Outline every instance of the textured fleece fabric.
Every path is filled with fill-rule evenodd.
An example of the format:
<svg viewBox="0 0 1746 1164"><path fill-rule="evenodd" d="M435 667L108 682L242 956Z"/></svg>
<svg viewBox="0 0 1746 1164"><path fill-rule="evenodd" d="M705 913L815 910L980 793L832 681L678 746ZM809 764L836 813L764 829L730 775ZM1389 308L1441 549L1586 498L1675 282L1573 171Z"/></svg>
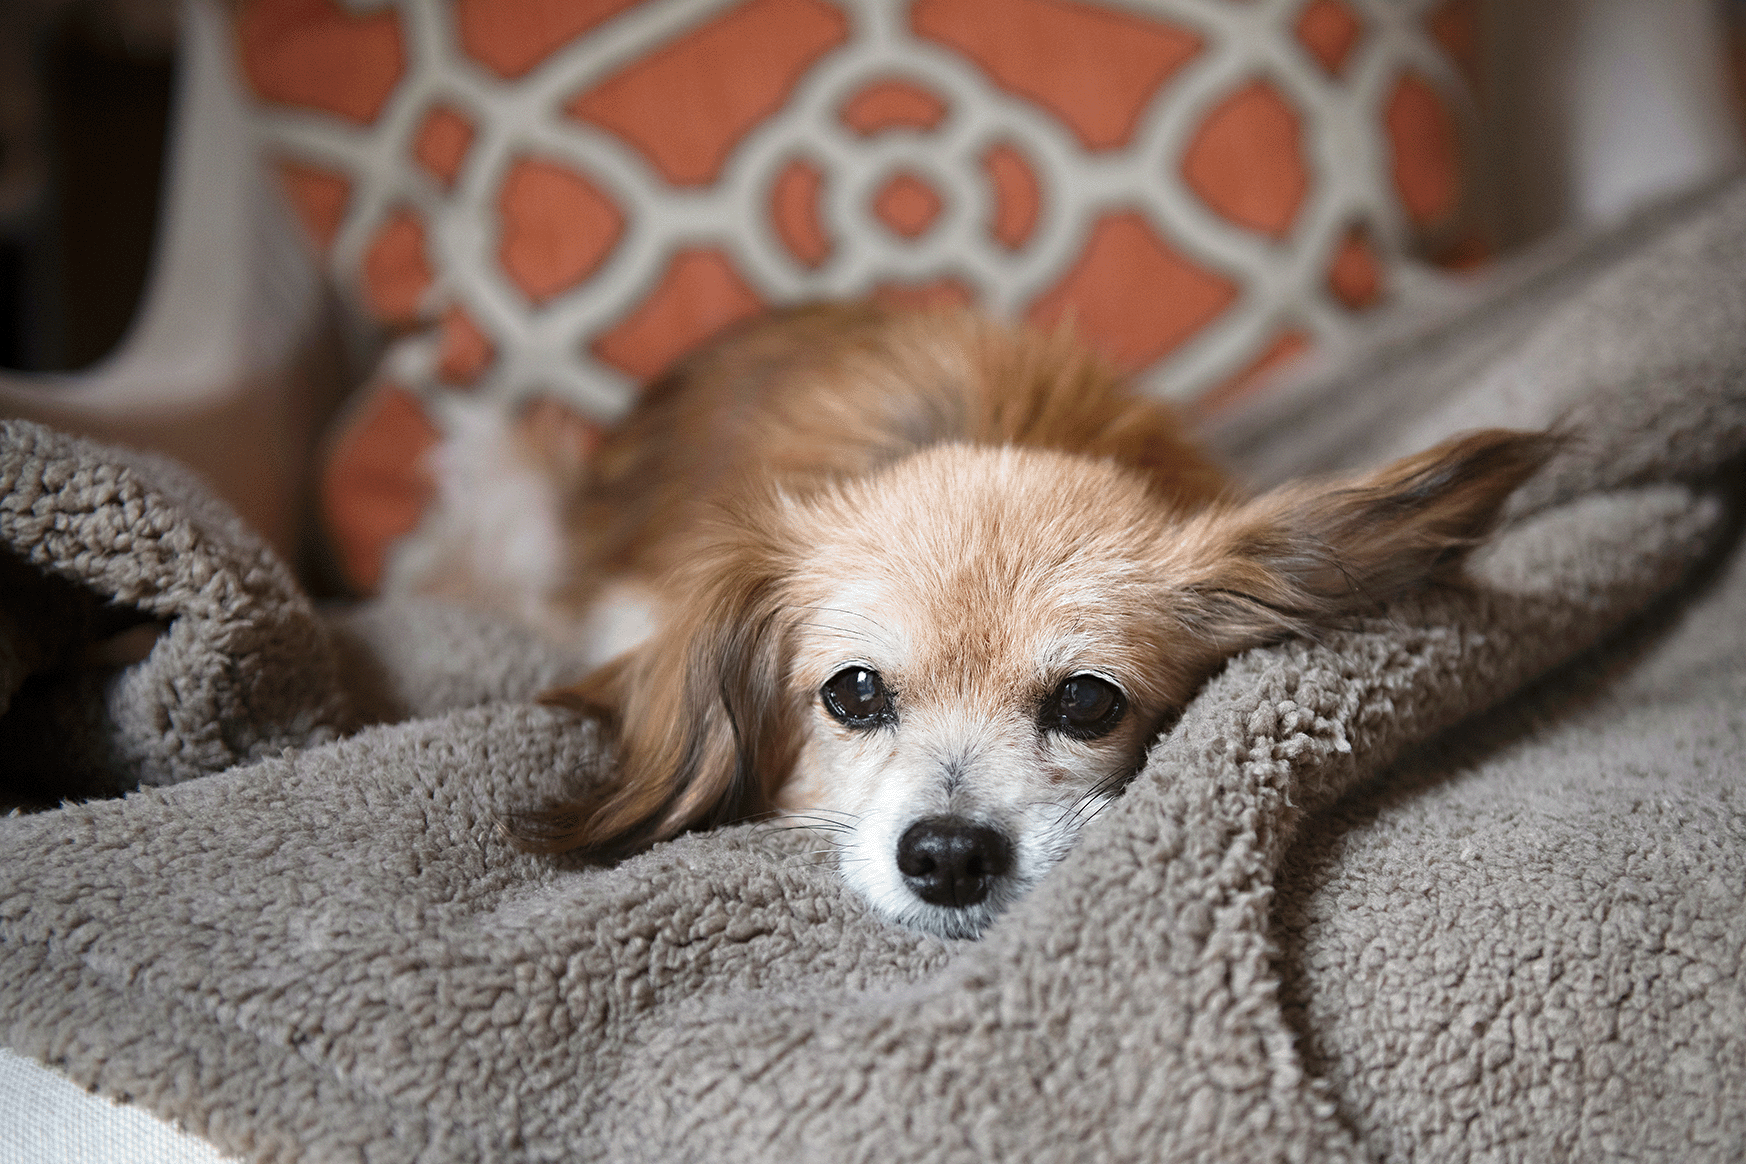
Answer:
<svg viewBox="0 0 1746 1164"><path fill-rule="evenodd" d="M1746 700L1746 569L1736 548L1746 417L1746 186L1733 186L1633 229L1435 330L1283 401L1272 425L1233 429L1228 446L1253 472L1364 463L1476 423L1561 423L1571 438L1470 567L1471 585L1414 594L1363 625L1241 654L1202 691L1123 797L1093 820L1067 860L977 942L951 942L885 925L840 886L821 838L750 824L689 836L607 869L515 853L495 829L500 815L597 776L612 762L592 724L525 702L569 663L510 627L429 606L381 604L317 624L285 578L234 525L184 519L139 465L118 474L101 451L14 424L0 452L6 482L105 481L183 542L112 521L64 548L51 534L103 511L105 492L46 487L3 511L14 565L121 602L169 622L151 657L102 683L203 692L221 727L162 716L151 746L60 740L67 750L116 760L107 781L163 785L0 821L0 1041L102 1092L146 1106L247 1160L425 1161L1124 1160L1736 1160L1746 1156ZM79 628L40 629L27 612L4 627L5 675L36 675ZM185 733L227 740L180 767L145 765ZM209 611L207 562L251 562ZM135 740L124 697L83 729Z"/></svg>
<svg viewBox="0 0 1746 1164"><path fill-rule="evenodd" d="M16 799L59 790L101 792L175 783L297 746L330 741L348 718L327 640L311 605L268 546L186 472L168 461L98 446L19 420L0 420L0 770L6 794ZM87 663L98 643L129 628L162 629L142 665L105 672Z"/></svg>

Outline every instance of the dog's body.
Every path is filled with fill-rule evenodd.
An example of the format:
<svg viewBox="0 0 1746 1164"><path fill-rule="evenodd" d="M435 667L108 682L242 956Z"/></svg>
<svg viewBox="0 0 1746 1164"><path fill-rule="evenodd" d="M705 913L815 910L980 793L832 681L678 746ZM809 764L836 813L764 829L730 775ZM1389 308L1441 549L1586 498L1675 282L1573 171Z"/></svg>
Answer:
<svg viewBox="0 0 1746 1164"><path fill-rule="evenodd" d="M837 838L843 876L887 916L947 935L973 935L1061 857L1090 813L1137 771L1147 746L1223 659L1251 644L1341 620L1445 569L1489 526L1504 498L1544 457L1543 437L1481 432L1351 483L1291 487L1242 503L1164 405L1130 394L1104 366L1065 337L1011 331L965 312L894 313L871 307L809 307L774 317L702 350L652 386L626 423L586 458L550 416L530 415L510 457L550 502L524 508L555 543L515 587L461 568L465 552L439 556L415 587L492 599L562 633L597 637L601 667L548 700L604 715L618 733L620 774L570 806L520 823L549 847L621 853L699 825L773 811L816 824Z"/></svg>

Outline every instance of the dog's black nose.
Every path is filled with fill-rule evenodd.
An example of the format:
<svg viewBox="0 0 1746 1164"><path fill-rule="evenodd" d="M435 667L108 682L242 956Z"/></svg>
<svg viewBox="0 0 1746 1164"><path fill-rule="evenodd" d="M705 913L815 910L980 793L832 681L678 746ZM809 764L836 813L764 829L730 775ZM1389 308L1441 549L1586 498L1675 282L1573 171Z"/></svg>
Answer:
<svg viewBox="0 0 1746 1164"><path fill-rule="evenodd" d="M995 829L952 816L924 818L908 828L897 843L896 864L908 887L922 899L933 904L960 908L977 904L985 898L995 881L1011 870L1014 850L1006 835Z"/></svg>

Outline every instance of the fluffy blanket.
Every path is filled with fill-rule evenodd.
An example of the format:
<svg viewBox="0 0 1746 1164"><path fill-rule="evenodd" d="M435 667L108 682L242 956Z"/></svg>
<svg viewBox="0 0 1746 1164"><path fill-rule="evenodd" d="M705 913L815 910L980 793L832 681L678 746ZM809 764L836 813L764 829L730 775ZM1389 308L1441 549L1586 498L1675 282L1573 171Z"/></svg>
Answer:
<svg viewBox="0 0 1746 1164"><path fill-rule="evenodd" d="M1283 400L1224 434L1231 455L1258 475L1373 461L1477 424L1560 424L1572 437L1473 563L1471 585L1415 595L1362 626L1243 654L1214 679L1060 868L978 942L950 942L886 926L839 886L819 839L751 824L686 837L608 869L518 854L493 822L610 764L592 724L524 701L573 665L513 628L440 607L385 604L319 616L257 542L163 468L15 423L0 429L5 604L0 629L5 781L17 800L137 786L131 793L0 819L0 1042L255 1160L938 1160L1741 1159L1746 1149L1746 564L1735 548L1746 432L1746 187L1734 186L1629 229ZM145 659L107 672L91 642L142 619L162 630Z"/></svg>

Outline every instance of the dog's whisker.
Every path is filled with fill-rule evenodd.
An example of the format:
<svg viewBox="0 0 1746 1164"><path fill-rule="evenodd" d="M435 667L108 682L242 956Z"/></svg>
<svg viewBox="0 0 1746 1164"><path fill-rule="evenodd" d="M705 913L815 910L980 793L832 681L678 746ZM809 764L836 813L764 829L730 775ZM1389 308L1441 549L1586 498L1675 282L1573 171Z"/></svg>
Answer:
<svg viewBox="0 0 1746 1164"><path fill-rule="evenodd" d="M810 604L802 608L844 615L861 619L869 623L882 634L889 635L889 630L882 623L863 612L845 608L818 604Z"/></svg>
<svg viewBox="0 0 1746 1164"><path fill-rule="evenodd" d="M823 817L809 819L795 819L790 827L803 828L809 828L845 834L851 834L857 831L858 826L856 822L839 820Z"/></svg>
<svg viewBox="0 0 1746 1164"><path fill-rule="evenodd" d="M797 622L792 624L797 628L821 631L838 637L860 643L874 643L874 639L863 632L854 631L828 624L805 622Z"/></svg>
<svg viewBox="0 0 1746 1164"><path fill-rule="evenodd" d="M889 646L895 641L890 629L876 619L860 611L819 604L803 604L790 607L792 609L839 615L862 620L870 625L874 634L854 630L831 623L817 623L803 624L834 633L843 637L870 644Z"/></svg>
<svg viewBox="0 0 1746 1164"><path fill-rule="evenodd" d="M1112 798L1099 798L1090 807L1090 811L1081 815L1077 823L1077 827L1082 829L1115 802Z"/></svg>
<svg viewBox="0 0 1746 1164"><path fill-rule="evenodd" d="M827 834L833 832L847 832L843 830L834 830L808 825L798 825L775 828L770 831L781 833L788 833L804 831L822 834Z"/></svg>
<svg viewBox="0 0 1746 1164"><path fill-rule="evenodd" d="M787 814L783 819L798 822L817 822L814 827L827 827L850 831L858 824L859 818L846 814L849 819L840 819L817 812Z"/></svg>
<svg viewBox="0 0 1746 1164"><path fill-rule="evenodd" d="M1040 810L1052 808L1056 810L1055 820L1046 827L1053 828L1061 826L1069 814L1073 812L1079 801L1065 802L1053 800L1038 800L1029 802L1024 806L1026 810Z"/></svg>
<svg viewBox="0 0 1746 1164"><path fill-rule="evenodd" d="M858 822L862 819L861 814L819 806L813 806L803 812L789 813L785 815L798 818L813 817L827 818L831 816L841 817L852 822Z"/></svg>
<svg viewBox="0 0 1746 1164"><path fill-rule="evenodd" d="M1114 794L1126 782L1112 777L1102 781L1076 801L1071 812L1067 818L1066 824L1075 830L1082 829L1087 822L1092 819L1114 800Z"/></svg>

